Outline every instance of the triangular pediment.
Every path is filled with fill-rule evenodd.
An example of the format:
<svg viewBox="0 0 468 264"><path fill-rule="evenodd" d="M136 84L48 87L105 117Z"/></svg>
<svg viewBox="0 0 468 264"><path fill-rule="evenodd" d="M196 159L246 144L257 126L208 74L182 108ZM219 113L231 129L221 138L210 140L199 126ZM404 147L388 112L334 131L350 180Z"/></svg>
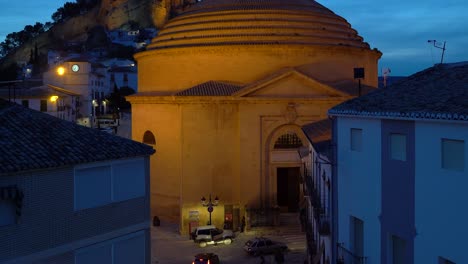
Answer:
<svg viewBox="0 0 468 264"><path fill-rule="evenodd" d="M245 97L285 98L309 98L332 97L346 96L346 94L330 86L312 78L311 77L300 72L293 68L285 68L268 76L248 85L235 93L234 96Z"/></svg>

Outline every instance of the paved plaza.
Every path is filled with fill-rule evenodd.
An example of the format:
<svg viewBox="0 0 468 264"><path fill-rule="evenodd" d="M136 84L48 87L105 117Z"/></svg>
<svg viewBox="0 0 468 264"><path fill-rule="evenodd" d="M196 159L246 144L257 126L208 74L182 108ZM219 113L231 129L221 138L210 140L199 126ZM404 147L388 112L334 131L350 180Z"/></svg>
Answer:
<svg viewBox="0 0 468 264"><path fill-rule="evenodd" d="M152 227L151 233L152 235L152 264L191 264L196 254L204 252L212 252L218 255L222 264L248 264L261 263L260 258L247 255L242 248L246 241L257 236L263 236L286 243L290 249L285 255L285 263L292 264L303 264L306 255L305 238L303 234L296 234L287 230L261 228L263 229L255 229L248 232L240 233L236 233L236 238L231 245L216 245L218 246L209 245L202 249L187 236L181 236L178 232L177 225L162 222L160 227ZM265 264L275 264L273 255L265 257Z"/></svg>

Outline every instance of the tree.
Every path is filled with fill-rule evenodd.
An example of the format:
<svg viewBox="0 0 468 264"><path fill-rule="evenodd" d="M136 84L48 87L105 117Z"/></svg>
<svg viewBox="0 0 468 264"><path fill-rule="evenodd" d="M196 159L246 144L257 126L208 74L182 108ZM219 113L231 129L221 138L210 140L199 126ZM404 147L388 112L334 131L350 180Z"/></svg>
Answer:
<svg viewBox="0 0 468 264"><path fill-rule="evenodd" d="M12 63L5 67L4 67L0 73L0 81L6 81L17 80L18 78L18 73L19 73L21 69L20 68L16 63Z"/></svg>
<svg viewBox="0 0 468 264"><path fill-rule="evenodd" d="M119 89L116 84L114 84L114 88L112 93L106 98L109 102L111 107L112 107L114 113L118 113L123 110L129 110L131 107L130 102L126 101L125 96L127 96L135 93L135 90L129 87L122 87Z"/></svg>

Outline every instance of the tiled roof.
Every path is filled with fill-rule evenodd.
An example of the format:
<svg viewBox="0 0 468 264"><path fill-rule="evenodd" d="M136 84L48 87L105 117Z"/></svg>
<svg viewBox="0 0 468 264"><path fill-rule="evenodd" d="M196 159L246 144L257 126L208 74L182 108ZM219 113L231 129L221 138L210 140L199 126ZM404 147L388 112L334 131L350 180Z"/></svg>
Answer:
<svg viewBox="0 0 468 264"><path fill-rule="evenodd" d="M302 129L305 134L314 147L316 151L329 157L330 152L332 131L332 123L330 119L323 119L318 121L304 125Z"/></svg>
<svg viewBox="0 0 468 264"><path fill-rule="evenodd" d="M439 119L468 121L468 62L438 65L417 73L387 88L378 89L363 96L349 100L330 109L328 113L332 115L369 116L376 117L418 119Z"/></svg>
<svg viewBox="0 0 468 264"><path fill-rule="evenodd" d="M179 92L174 95L178 96L229 96L242 88L242 86L240 85L217 81L209 81L204 83L200 84L188 89Z"/></svg>
<svg viewBox="0 0 468 264"><path fill-rule="evenodd" d="M150 155L154 153L154 149L150 146L127 139L65 121L40 112L23 107L0 99L0 175L30 170L53 168L85 163Z"/></svg>

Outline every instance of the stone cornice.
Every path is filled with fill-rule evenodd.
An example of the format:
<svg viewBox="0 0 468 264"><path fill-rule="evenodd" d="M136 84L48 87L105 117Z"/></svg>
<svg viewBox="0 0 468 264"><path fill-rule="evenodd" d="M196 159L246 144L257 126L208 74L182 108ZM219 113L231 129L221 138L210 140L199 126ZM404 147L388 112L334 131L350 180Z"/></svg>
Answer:
<svg viewBox="0 0 468 264"><path fill-rule="evenodd" d="M284 43L280 44L255 44L249 45L248 43L240 44L225 43L223 44L192 46L180 46L148 50L134 54L134 59L139 60L147 57L166 56L196 54L204 53L207 54L222 54L225 56L229 54L229 52L234 55L238 52L246 51L251 52L251 51L273 53L276 49L281 50L281 54L290 53L297 53L303 55L320 53L321 52L333 53L340 52L348 54L353 54L361 56L363 51L366 50L372 54L378 59L383 55L379 50L358 47L334 45L322 45L324 44L312 45L307 43L301 44L297 43L291 44Z"/></svg>
<svg viewBox="0 0 468 264"><path fill-rule="evenodd" d="M325 97L303 98L273 98L269 97L267 98L245 97L221 96L212 97L210 96L164 96L142 95L127 96L125 99L133 104L264 104L287 103L291 102L298 103L304 103L308 104L322 102L330 102L339 103L354 98L353 96Z"/></svg>

